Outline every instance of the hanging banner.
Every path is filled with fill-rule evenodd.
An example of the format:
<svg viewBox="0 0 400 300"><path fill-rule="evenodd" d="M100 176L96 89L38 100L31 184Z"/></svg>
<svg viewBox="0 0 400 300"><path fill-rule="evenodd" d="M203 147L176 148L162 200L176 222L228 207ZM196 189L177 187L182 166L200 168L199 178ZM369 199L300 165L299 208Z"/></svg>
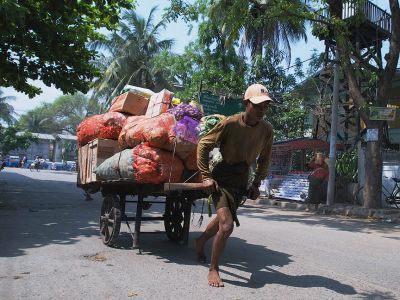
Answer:
<svg viewBox="0 0 400 300"><path fill-rule="evenodd" d="M389 121L393 121L395 120L396 112L396 108L382 107L370 107L370 120L376 120Z"/></svg>
<svg viewBox="0 0 400 300"><path fill-rule="evenodd" d="M220 114L227 116L233 115L238 113L244 111L243 99L233 98L226 98L225 100L221 100L221 97L214 95L210 93L205 92L200 94L200 103L202 104L205 115Z"/></svg>

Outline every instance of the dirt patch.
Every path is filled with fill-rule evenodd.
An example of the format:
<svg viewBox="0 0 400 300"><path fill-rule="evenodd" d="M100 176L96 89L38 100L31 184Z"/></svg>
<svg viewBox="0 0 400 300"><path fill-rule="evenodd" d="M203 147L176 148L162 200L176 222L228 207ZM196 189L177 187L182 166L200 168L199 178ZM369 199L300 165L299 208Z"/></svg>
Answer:
<svg viewBox="0 0 400 300"><path fill-rule="evenodd" d="M104 254L100 253L95 253L97 254L89 255L84 255L84 258L89 260L92 261L99 262L103 262L107 260L107 258Z"/></svg>

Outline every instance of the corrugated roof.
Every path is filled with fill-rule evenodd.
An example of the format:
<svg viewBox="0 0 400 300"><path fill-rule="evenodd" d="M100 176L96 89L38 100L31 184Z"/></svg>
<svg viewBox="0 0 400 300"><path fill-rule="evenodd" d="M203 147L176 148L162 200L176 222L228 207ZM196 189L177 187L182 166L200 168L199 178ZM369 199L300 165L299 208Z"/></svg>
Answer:
<svg viewBox="0 0 400 300"><path fill-rule="evenodd" d="M50 140L55 140L55 137L53 135L49 134L35 133L31 133L33 136L39 138L37 139ZM15 135L21 136L25 133L23 132L17 132L17 134Z"/></svg>
<svg viewBox="0 0 400 300"><path fill-rule="evenodd" d="M66 135L62 134L58 134L55 136L61 139L68 140L77 140L77 137L73 135Z"/></svg>
<svg viewBox="0 0 400 300"><path fill-rule="evenodd" d="M51 135L53 134L34 133L31 133L31 134L39 139L48 140L54 140L57 138L65 140L77 140L77 137L74 135L57 134ZM20 136L24 134L24 132L17 132L17 135Z"/></svg>

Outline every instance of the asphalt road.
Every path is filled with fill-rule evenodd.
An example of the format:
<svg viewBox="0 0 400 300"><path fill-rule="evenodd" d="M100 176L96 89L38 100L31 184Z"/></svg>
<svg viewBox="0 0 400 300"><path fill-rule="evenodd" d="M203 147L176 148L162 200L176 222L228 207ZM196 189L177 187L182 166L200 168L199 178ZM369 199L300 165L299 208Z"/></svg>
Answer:
<svg viewBox="0 0 400 300"><path fill-rule="evenodd" d="M250 204L240 209L241 226L235 229L227 245L220 271L225 284L225 288L213 288L206 285L207 265L198 265L195 260L193 242L210 219L205 214L202 228L196 227L202 202L197 203L190 235L189 248L169 242L165 234L144 234L141 238L141 253L130 248L132 241L126 225L122 225L118 247L112 249L102 244L98 231L98 221L101 202L100 194L95 194L95 201L85 202L81 191L75 187L75 175L67 172L43 171L37 172L7 168L0 173L0 299L238 299L400 299L400 226L336 217L320 216L304 212L286 210ZM163 230L162 222L146 222L143 227L143 231L154 232ZM158 214L164 209L160 206L151 208L148 214Z"/></svg>

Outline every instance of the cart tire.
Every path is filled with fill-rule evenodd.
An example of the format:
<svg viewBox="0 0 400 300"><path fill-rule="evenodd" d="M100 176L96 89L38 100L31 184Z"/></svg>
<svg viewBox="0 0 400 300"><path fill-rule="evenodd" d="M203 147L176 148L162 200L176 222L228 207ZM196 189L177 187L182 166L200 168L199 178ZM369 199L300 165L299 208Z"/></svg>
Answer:
<svg viewBox="0 0 400 300"><path fill-rule="evenodd" d="M119 199L116 195L112 194L108 194L103 197L103 201L101 209L101 214L99 223L100 225L100 235L104 244L110 246L114 244L119 234L121 223L121 216L120 203Z"/></svg>
<svg viewBox="0 0 400 300"><path fill-rule="evenodd" d="M167 197L166 202L164 218L164 224L167 236L171 241L176 242L181 241L184 237L184 199L177 197Z"/></svg>

